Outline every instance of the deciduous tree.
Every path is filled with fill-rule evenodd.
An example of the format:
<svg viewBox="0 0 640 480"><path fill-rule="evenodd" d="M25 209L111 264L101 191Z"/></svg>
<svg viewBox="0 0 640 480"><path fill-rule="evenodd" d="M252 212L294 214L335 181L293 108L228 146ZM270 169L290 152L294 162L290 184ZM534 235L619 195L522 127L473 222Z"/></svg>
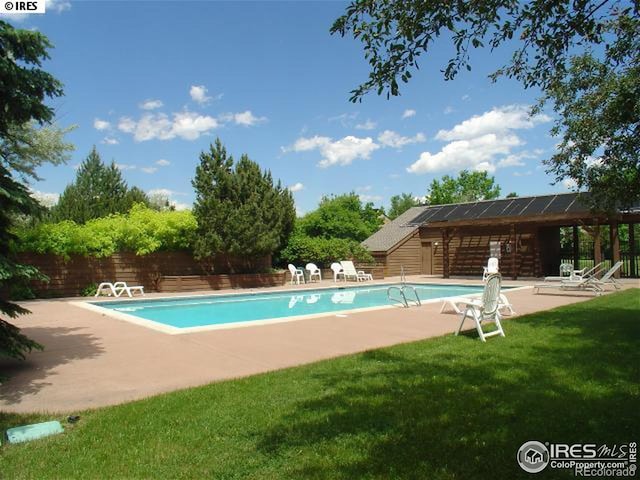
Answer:
<svg viewBox="0 0 640 480"><path fill-rule="evenodd" d="M388 218L392 220L396 218L410 208L419 205L419 201L410 193L403 193L401 194L392 196L390 200L390 206L389 210L387 214Z"/></svg>
<svg viewBox="0 0 640 480"><path fill-rule="evenodd" d="M458 177L454 178L448 175L443 176L440 180L434 179L428 190L427 197L429 205L436 205L494 199L500 196L500 187L495 182L494 177L489 177L487 172L471 172L464 170L460 172Z"/></svg>
<svg viewBox="0 0 640 480"><path fill-rule="evenodd" d="M408 82L417 68L420 57L442 47L437 41L454 44L455 53L443 69L445 79L451 80L462 70L471 70L471 54L474 49L487 47L492 50L512 48L512 58L490 76L494 81L502 76L517 79L526 88L539 88L544 94L532 113L536 113L550 101L558 116L551 133L561 138L559 151L545 162L558 179L572 178L579 188L591 190L594 207L610 210L640 201L640 1L620 2L609 0L561 0L516 2L509 0L430 2L422 0L355 0L346 8L346 13L335 21L330 32L361 39L371 69L368 80L352 91L351 101L359 101L371 90L395 96L400 94L399 82Z"/></svg>

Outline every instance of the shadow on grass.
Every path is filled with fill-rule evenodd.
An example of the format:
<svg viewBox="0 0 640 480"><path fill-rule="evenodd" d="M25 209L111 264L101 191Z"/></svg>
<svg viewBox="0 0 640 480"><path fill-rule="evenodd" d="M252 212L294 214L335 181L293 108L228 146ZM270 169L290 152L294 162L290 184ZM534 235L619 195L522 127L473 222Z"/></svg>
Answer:
<svg viewBox="0 0 640 480"><path fill-rule="evenodd" d="M27 360L23 361L7 359L0 359L0 371L2 376L8 378L0 387L0 411L3 405L9 405L20 401L23 397L36 394L43 388L55 382L55 374L51 374L53 369L70 362L97 357L104 351L97 338L89 333L80 333L85 328L51 327L27 327L22 329L23 333L41 343L46 349L42 352L33 352L27 355Z"/></svg>
<svg viewBox="0 0 640 480"><path fill-rule="evenodd" d="M588 302L563 309L562 315L552 310L505 323L506 338L495 337L483 346L474 335L441 338L433 341L364 353L358 357L359 362L347 362L331 371L312 374L324 387L324 396L297 403L292 411L260 437L258 448L264 455L296 458L297 452L312 451L314 455L307 456L292 468L292 476L310 478L510 478L529 477L516 464L516 451L525 441L534 440L567 443L622 443L637 440L640 422L637 412L640 376L638 308L617 308L610 302ZM539 478L573 478L572 472L546 470Z"/></svg>

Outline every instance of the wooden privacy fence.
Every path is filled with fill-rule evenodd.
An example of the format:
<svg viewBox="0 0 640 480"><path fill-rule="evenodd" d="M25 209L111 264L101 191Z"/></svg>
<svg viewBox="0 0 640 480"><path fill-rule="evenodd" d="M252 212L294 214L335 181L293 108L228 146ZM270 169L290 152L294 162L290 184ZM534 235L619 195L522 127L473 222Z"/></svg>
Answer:
<svg viewBox="0 0 640 480"><path fill-rule="evenodd" d="M148 255L140 256L130 253L118 253L106 258L85 257L73 254L69 259L51 254L38 254L26 253L18 255L18 259L21 263L35 266L49 278L49 282L34 282L32 288L37 295L43 297L54 297L77 296L90 285L106 281L110 282L123 281L131 285L143 285L147 291L158 291L163 276L204 275L202 264L195 260L189 251L178 251L174 252L156 252ZM271 266L271 258L267 256L249 261L245 258L238 258L220 255L213 260L213 273L227 274L234 271L267 271Z"/></svg>

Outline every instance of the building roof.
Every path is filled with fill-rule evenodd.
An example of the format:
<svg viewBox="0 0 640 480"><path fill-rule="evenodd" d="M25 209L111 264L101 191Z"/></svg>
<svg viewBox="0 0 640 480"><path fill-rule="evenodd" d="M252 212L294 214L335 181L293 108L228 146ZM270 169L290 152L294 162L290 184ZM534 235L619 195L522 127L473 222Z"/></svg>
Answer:
<svg viewBox="0 0 640 480"><path fill-rule="evenodd" d="M413 207L390 223L384 226L362 243L368 250L376 252L387 251L420 227L436 222L470 221L506 217L524 217L559 214L590 214L589 203L585 201L587 193L566 193L559 194L510 198L461 203L445 205ZM635 205L628 212L640 212L640 206Z"/></svg>
<svg viewBox="0 0 640 480"><path fill-rule="evenodd" d="M421 206L411 208L392 221L386 224L379 230L361 243L371 251L386 251L411 234L418 230L419 226L411 223L415 218L424 212L427 207Z"/></svg>

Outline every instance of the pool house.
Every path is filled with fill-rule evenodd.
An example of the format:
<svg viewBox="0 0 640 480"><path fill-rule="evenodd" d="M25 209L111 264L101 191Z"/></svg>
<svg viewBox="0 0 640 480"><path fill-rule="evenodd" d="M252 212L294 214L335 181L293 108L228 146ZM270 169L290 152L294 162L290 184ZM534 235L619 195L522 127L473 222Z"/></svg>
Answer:
<svg viewBox="0 0 640 480"><path fill-rule="evenodd" d="M379 264L383 265L385 276L399 275L402 267L407 275L416 274L440 276L480 276L489 257L499 257L502 275L513 279L558 274L560 263L573 263L576 269L596 264L602 261L612 264L620 260L624 262L620 274L624 277L639 277L640 205L608 215L593 213L588 206L583 193L561 194L511 198L444 205L413 207L382 228L363 242Z"/></svg>

